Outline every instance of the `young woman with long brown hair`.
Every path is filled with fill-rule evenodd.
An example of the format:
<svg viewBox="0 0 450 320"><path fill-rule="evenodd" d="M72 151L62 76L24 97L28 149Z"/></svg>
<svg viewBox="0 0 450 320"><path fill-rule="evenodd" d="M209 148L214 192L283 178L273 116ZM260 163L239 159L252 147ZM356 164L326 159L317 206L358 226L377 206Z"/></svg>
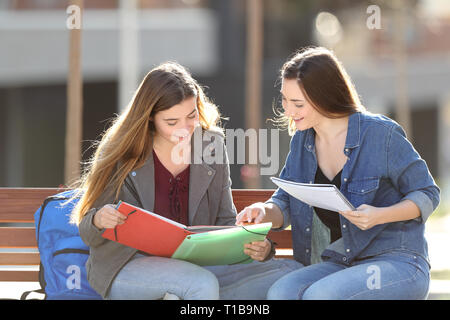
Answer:
<svg viewBox="0 0 450 320"><path fill-rule="evenodd" d="M298 266L292 262L272 261L259 263L269 257L271 247L268 240L251 244L246 252L255 262L243 265L202 267L184 261L147 255L137 250L103 238L102 231L127 222L125 217L113 206L119 199L187 225L235 225L236 211L232 200L229 167L222 130L219 126L220 116L217 107L207 99L202 89L185 68L175 63L165 63L150 71L143 80L127 108L115 120L110 128L104 133L92 159L88 164L79 186L81 198L72 214L72 221L79 225L80 234L83 240L90 248L90 256L87 263L88 280L92 287L106 299L162 299L167 293L182 299L202 299L233 298L250 299L263 297L272 283L282 275ZM206 162L203 157L213 138L215 142L215 152L221 155L220 161ZM190 138L199 131L203 138L199 141ZM254 273L261 275L254 278Z"/></svg>
<svg viewBox="0 0 450 320"><path fill-rule="evenodd" d="M238 216L238 221L272 222L274 228L284 228L291 224L295 259L306 266L283 277L272 286L268 294L269 299L423 299L427 297L430 275L426 241L424 237L424 223L439 203L440 193L424 161L414 149L400 125L385 116L371 114L365 110L348 75L342 65L331 51L324 48L312 47L299 51L288 60L281 69L281 90L284 118L291 134L290 150L280 177L287 180L304 183L335 184L357 210L337 213L318 208L314 208L278 189L269 201L252 205L244 209ZM321 254L322 262L311 265L312 220L316 215L329 229L329 244Z"/></svg>

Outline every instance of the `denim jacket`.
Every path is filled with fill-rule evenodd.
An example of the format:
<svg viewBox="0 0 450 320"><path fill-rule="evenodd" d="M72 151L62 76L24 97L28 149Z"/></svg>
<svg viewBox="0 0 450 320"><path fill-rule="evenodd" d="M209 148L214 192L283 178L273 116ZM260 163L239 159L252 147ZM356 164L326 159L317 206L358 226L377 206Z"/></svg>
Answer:
<svg viewBox="0 0 450 320"><path fill-rule="evenodd" d="M340 190L355 207L365 204L377 207L387 207L407 199L411 200L420 208L421 216L412 220L381 224L366 230L362 230L340 215L342 238L329 245L322 253L321 258L350 265L353 261L395 250L405 250L421 256L428 261L427 243L424 237L425 222L438 205L440 200L440 191L429 171L426 162L422 159L408 140L404 131L396 122L382 115L375 115L368 112L358 112L349 117L348 128L344 152L349 159L343 167ZM293 241L294 258L305 265L311 264L311 232L314 211L312 207L288 194L279 188L268 201L277 205L282 211L284 219L283 229L291 224ZM290 181L313 184L318 164L315 149L315 132L313 128L298 132L291 138L290 149L284 166L279 177Z"/></svg>

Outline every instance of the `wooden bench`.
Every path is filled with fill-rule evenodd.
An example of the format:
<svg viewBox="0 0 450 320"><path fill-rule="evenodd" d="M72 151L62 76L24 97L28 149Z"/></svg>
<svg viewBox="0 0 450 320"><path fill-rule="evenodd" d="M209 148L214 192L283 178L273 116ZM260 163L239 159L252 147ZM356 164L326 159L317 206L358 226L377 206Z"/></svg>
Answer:
<svg viewBox="0 0 450 320"><path fill-rule="evenodd" d="M60 192L64 190L53 188L0 188L0 281L38 281L38 267L40 262L37 247L34 224L34 214L41 205L45 198ZM233 199L238 212L246 206L259 201L263 202L269 198L275 190L249 190L237 189L233 191ZM292 258L292 242L290 229L279 232L270 232L269 237L278 244L276 257Z"/></svg>

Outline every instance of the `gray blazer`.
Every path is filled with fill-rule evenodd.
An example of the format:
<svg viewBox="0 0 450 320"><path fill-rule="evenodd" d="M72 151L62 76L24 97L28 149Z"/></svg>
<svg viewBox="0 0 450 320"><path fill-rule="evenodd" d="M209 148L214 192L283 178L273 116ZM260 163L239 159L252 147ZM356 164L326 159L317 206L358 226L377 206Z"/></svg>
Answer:
<svg viewBox="0 0 450 320"><path fill-rule="evenodd" d="M231 183L227 153L225 148L223 135L219 133L210 131L203 131L204 138L201 142L202 148L194 148L199 144L198 140L192 139L192 148L189 185L189 225L234 225L236 216L236 209L233 203L231 191ZM90 256L86 264L88 280L93 289L105 298L113 280L118 273L135 254L137 250L106 239L102 237L103 230L97 229L93 224L93 218L97 210L107 204L114 203L114 197L108 189L95 203L93 208L86 213L79 226L80 235L83 240L90 248ZM154 165L152 152L150 156L142 167L131 172L128 177L140 198L144 209L152 211L154 207ZM124 185L120 192L119 199L135 205L140 205L128 188ZM223 161L215 163L207 158L209 154L212 158L219 149L219 155L223 156ZM212 147L211 139L215 139L214 148ZM203 152L208 147L210 152ZM195 130L203 130L199 127Z"/></svg>

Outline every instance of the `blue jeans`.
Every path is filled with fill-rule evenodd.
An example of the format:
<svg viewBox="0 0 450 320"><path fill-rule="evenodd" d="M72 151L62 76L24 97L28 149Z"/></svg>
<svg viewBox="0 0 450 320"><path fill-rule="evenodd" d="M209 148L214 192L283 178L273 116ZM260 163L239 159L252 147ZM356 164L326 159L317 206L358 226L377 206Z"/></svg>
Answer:
<svg viewBox="0 0 450 320"><path fill-rule="evenodd" d="M151 300L162 299L167 292L185 300L202 300L223 299L228 300L237 299L262 300L266 298L268 290L274 282L283 276L303 266L294 260L284 259L272 259L266 262L254 262L247 264L243 264L224 266L207 266L203 267L184 261L174 259L136 254L122 269L113 281L107 298L114 300L136 299L143 300Z"/></svg>
<svg viewBox="0 0 450 320"><path fill-rule="evenodd" d="M308 266L286 275L275 282L268 292L268 299L275 300L344 300L348 299L361 300L369 299L374 300L413 300L426 299L428 295L430 277L428 264L422 257L403 251L394 251L354 262L351 267L333 262L324 262Z"/></svg>

